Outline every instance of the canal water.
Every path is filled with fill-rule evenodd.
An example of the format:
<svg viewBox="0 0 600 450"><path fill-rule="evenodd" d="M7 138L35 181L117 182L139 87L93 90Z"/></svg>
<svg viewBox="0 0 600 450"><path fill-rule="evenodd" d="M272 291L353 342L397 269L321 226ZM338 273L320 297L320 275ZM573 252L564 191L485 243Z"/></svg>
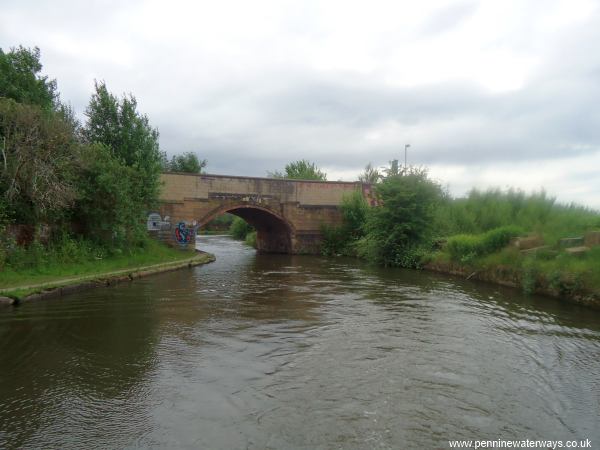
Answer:
<svg viewBox="0 0 600 450"><path fill-rule="evenodd" d="M58 448L345 449L420 449L449 448L448 439L529 439L592 440L593 448L600 448L600 313L542 297L523 297L518 291L422 272L370 267L356 260L282 255L257 255L253 250L226 237L202 237L200 247L217 255L217 261L210 265L163 274L130 283L0 310L0 448Z"/></svg>

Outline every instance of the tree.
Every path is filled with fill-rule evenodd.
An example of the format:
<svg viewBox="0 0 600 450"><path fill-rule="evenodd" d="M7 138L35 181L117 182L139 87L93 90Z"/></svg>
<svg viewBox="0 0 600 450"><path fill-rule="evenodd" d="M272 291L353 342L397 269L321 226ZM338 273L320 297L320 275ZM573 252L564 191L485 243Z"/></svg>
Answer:
<svg viewBox="0 0 600 450"><path fill-rule="evenodd" d="M390 163L390 167L388 168L384 168L383 171L386 174L381 178L390 177L394 177L400 175L401 175L407 171L408 169L405 167L400 168L398 162L398 160L393 160L388 163Z"/></svg>
<svg viewBox="0 0 600 450"><path fill-rule="evenodd" d="M370 162L365 166L364 172L359 175L358 179L360 182L367 183L376 184L381 180L382 176L379 172L377 168L374 168Z"/></svg>
<svg viewBox="0 0 600 450"><path fill-rule="evenodd" d="M148 117L139 113L137 109L137 101L133 95L124 95L121 100L109 92L105 83L95 81L95 91L86 110L87 122L84 129L84 135L89 143L100 143L108 147L113 155L124 164L135 169L140 173L143 185L140 194L145 204L149 207L155 202L158 195L162 156L159 147L159 132L150 126Z"/></svg>
<svg viewBox="0 0 600 450"><path fill-rule="evenodd" d="M302 180L313 180L326 181L327 177L326 173L321 171L315 164L308 161L308 160L303 159L287 164L285 167L285 174L278 171L268 173L269 176L275 178L301 179Z"/></svg>
<svg viewBox="0 0 600 450"><path fill-rule="evenodd" d="M168 171L178 172L195 173L202 173L207 164L207 159L199 160L197 155L193 152L187 152L179 155L174 155L170 161L166 163L165 169Z"/></svg>
<svg viewBox="0 0 600 450"><path fill-rule="evenodd" d="M415 257L415 253L431 236L436 205L444 198L444 192L439 184L429 179L425 169L410 167L401 171L399 175L386 177L376 188L376 193L380 206L371 209L365 227L366 233L359 246L359 254L379 264L411 267L419 264Z"/></svg>
<svg viewBox="0 0 600 450"><path fill-rule="evenodd" d="M71 206L77 196L73 185L73 174L77 171L79 147L74 135L73 126L60 112L46 111L35 105L20 104L11 99L0 99L0 179L0 192L11 207L13 219L20 223L33 224L57 214L62 210Z"/></svg>
<svg viewBox="0 0 600 450"><path fill-rule="evenodd" d="M48 111L55 108L58 103L58 95L56 91L56 81L40 75L42 67L40 60L40 51L38 47L31 49L20 46L12 49L7 54L0 48L0 97L6 97L21 103L37 105Z"/></svg>
<svg viewBox="0 0 600 450"><path fill-rule="evenodd" d="M147 212L147 208L142 195L144 187L144 177L142 173L134 168L125 164L115 156L110 148L102 144L91 144L83 147L82 162L82 170L78 172L77 181L77 188L79 197L74 214L77 221L83 228L84 235L96 242L110 249L133 247L145 238L145 229L143 219Z"/></svg>

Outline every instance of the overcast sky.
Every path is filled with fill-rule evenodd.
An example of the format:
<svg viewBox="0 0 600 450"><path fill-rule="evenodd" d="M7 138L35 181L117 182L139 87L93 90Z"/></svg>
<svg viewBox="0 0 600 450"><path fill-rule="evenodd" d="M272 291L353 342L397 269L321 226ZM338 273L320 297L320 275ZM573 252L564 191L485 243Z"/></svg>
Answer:
<svg viewBox="0 0 600 450"><path fill-rule="evenodd" d="M45 73L57 79L62 99L71 103L82 118L96 79L105 80L110 91L119 94L130 91L138 98L139 108L160 131L160 147L169 154L193 150L208 161L209 173L260 176L283 167L287 162L303 158L315 161L332 179L354 180L368 161L379 167L395 158L404 160L404 144L409 143L408 163L428 166L432 175L459 196L472 187L518 187L530 191L542 188L562 201L575 201L600 209L600 0L372 1L333 0L273 1L38 1L4 1L0 13L0 47L6 50L16 45L40 46Z"/></svg>

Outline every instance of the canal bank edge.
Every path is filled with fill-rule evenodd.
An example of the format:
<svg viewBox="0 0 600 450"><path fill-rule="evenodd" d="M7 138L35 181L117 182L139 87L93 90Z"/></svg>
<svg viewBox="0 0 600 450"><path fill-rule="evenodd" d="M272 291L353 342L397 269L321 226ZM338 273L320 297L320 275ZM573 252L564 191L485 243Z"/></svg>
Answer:
<svg viewBox="0 0 600 450"><path fill-rule="evenodd" d="M455 263L443 261L433 261L424 265L423 269L430 271L463 277L469 280L473 280L515 288L522 290L525 282L523 272L510 267L499 266L480 270L475 270ZM589 307L600 310L600 292L595 292L578 289L570 290L566 289L562 291L552 286L550 282L542 275L538 275L535 280L535 287L532 291L532 293L538 294Z"/></svg>
<svg viewBox="0 0 600 450"><path fill-rule="evenodd" d="M0 289L0 306L7 305L15 305L25 301L35 300L56 297L96 287L115 285L122 282L126 282L152 275L210 263L216 260L215 255L204 252L200 252L193 257L168 263L164 263L93 274L48 282L40 284L27 286L17 286L5 289Z"/></svg>

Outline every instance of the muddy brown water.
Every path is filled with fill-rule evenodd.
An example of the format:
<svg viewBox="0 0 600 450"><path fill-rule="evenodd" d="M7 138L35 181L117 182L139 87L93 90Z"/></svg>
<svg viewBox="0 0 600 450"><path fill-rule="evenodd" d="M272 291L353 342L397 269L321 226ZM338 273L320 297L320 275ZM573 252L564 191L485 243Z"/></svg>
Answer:
<svg viewBox="0 0 600 450"><path fill-rule="evenodd" d="M375 268L355 260L283 255L259 255L242 244L219 236L200 238L200 246L218 257L214 264L158 275L131 283L0 309L0 448L50 448L357 449L448 448L449 439L592 439L593 448L600 448L600 314L596 311L542 297L527 297L514 290L424 272Z"/></svg>

